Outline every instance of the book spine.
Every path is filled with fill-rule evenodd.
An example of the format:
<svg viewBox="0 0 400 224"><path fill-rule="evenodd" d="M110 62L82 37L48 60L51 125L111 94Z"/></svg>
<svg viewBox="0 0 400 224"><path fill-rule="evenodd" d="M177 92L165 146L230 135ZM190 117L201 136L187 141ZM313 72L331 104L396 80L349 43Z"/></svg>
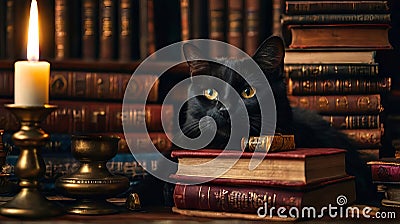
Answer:
<svg viewBox="0 0 400 224"><path fill-rule="evenodd" d="M116 18L115 11L116 5L116 1L108 0L100 0L100 21L99 32L100 36L99 47L99 59L106 60L110 60L115 59L115 48L116 50L115 43L116 29L115 22Z"/></svg>
<svg viewBox="0 0 400 224"><path fill-rule="evenodd" d="M145 58L156 51L155 37L154 16L154 4L153 0L140 0L139 6L140 8L139 14L140 12L140 36L139 40L140 44L140 58L143 59Z"/></svg>
<svg viewBox="0 0 400 224"><path fill-rule="evenodd" d="M275 35L282 36L282 20L283 7L284 1L282 0L273 0L272 3L272 34Z"/></svg>
<svg viewBox="0 0 400 224"><path fill-rule="evenodd" d="M129 61L132 59L133 53L132 49L133 43L133 13L132 9L133 5L131 0L120 0L119 3L119 18L118 16L119 22L119 43L118 41L119 49L119 55L118 59L122 61Z"/></svg>
<svg viewBox="0 0 400 224"><path fill-rule="evenodd" d="M225 8L225 1L223 0L214 1L216 0L210 0L208 1L209 5L209 19L210 25L209 36L211 39L223 41L225 40L225 26L226 28L225 21L225 13L226 15Z"/></svg>
<svg viewBox="0 0 400 224"><path fill-rule="evenodd" d="M284 70L286 77L293 78L320 78L334 76L349 77L372 76L374 77L378 75L379 71L377 62L374 64L285 64Z"/></svg>
<svg viewBox="0 0 400 224"><path fill-rule="evenodd" d="M289 15L314 14L331 14L337 13L341 14L348 13L364 13L373 14L388 13L389 9L387 1L326 1L328 2L320 1L286 1L285 13Z"/></svg>
<svg viewBox="0 0 400 224"><path fill-rule="evenodd" d="M227 42L232 45L240 49L243 49L243 0L228 0L227 4L228 8L228 23L227 38Z"/></svg>
<svg viewBox="0 0 400 224"><path fill-rule="evenodd" d="M244 17L245 15L244 21L245 19L244 44L244 49L247 54L252 55L254 54L259 45L260 41L260 0L245 0L245 7L244 5L245 10Z"/></svg>
<svg viewBox="0 0 400 224"><path fill-rule="evenodd" d="M207 11L208 6L207 1L201 0L191 0L190 3L190 22L191 24L189 28L191 29L190 36L190 38L195 39L203 39L208 38L208 18L207 14L208 10Z"/></svg>
<svg viewBox="0 0 400 224"><path fill-rule="evenodd" d="M325 80L313 79L304 80L298 79L291 79L290 77L288 87L288 95L302 95L335 94L372 94L389 92L391 85L391 78L362 79L323 79Z"/></svg>
<svg viewBox="0 0 400 224"><path fill-rule="evenodd" d="M11 97L13 96L14 88L14 76L13 72L5 71L0 71L0 96L3 97Z"/></svg>
<svg viewBox="0 0 400 224"><path fill-rule="evenodd" d="M188 0L181 0L180 2L181 20L181 36L182 40L189 40L191 35L190 34L190 25L191 27L190 20L190 1Z"/></svg>
<svg viewBox="0 0 400 224"><path fill-rule="evenodd" d="M345 116L328 116L324 115L323 119L329 122L330 126L340 129L376 129L380 127L380 124L379 115L353 115Z"/></svg>
<svg viewBox="0 0 400 224"><path fill-rule="evenodd" d="M381 141L382 135L384 130L383 127L382 128L372 129L347 129L339 130L346 135L355 142L358 147L363 148L377 148L382 146Z"/></svg>
<svg viewBox="0 0 400 224"><path fill-rule="evenodd" d="M97 48L96 50L98 35L98 7L99 3L95 0L82 0L82 56L83 60L92 60L96 59L97 55Z"/></svg>
<svg viewBox="0 0 400 224"><path fill-rule="evenodd" d="M390 23L390 14L314 14L310 15L283 15L282 18L284 24L325 24L340 23L349 24L353 23L362 24L386 24Z"/></svg>
<svg viewBox="0 0 400 224"><path fill-rule="evenodd" d="M379 114L383 109L381 103L381 97L377 94L372 95L338 95L316 96L312 95L308 96L288 96L290 103L292 107L298 107L303 109L310 110L323 114L329 115L334 114L338 115L359 114Z"/></svg>
<svg viewBox="0 0 400 224"><path fill-rule="evenodd" d="M301 192L286 192L282 190L251 187L236 187L212 185L185 185L177 184L175 187L173 197L176 208L184 209L209 210L216 211L229 212L252 213L256 214L258 209L267 203L269 207L293 207L300 208L302 199L301 198Z"/></svg>
<svg viewBox="0 0 400 224"><path fill-rule="evenodd" d="M55 0L55 58L56 60L60 60L65 59L69 57L69 45L68 41L69 37L68 24L69 20L68 15L68 7L67 0Z"/></svg>
<svg viewBox="0 0 400 224"><path fill-rule="evenodd" d="M400 180L400 165L379 164L371 164L370 167L371 167L372 179L373 181L386 182L399 182Z"/></svg>
<svg viewBox="0 0 400 224"><path fill-rule="evenodd" d="M10 59L14 59L15 57L15 47L14 49L15 42L14 37L15 33L14 28L15 30L14 11L15 4L14 0L7 0L6 3L6 31L5 29L6 37L6 49L5 47L6 53L6 57Z"/></svg>

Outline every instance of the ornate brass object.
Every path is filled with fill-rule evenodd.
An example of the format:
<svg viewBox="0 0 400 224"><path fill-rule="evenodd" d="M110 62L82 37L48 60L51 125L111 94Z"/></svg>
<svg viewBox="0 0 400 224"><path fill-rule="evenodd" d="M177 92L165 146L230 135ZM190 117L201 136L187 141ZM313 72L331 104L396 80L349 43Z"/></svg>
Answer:
<svg viewBox="0 0 400 224"><path fill-rule="evenodd" d="M106 162L115 156L118 151L118 147L119 137L100 135L81 135L72 137L71 150L73 156L79 160L81 164L79 169L75 173L59 178L56 182L56 189L66 196L78 199L74 204L66 209L68 213L84 215L91 215L110 214L118 212L118 207L104 200L124 191L129 188L129 182L128 178L111 174L106 166Z"/></svg>
<svg viewBox="0 0 400 224"><path fill-rule="evenodd" d="M20 130L14 134L13 133L12 139L15 145L20 148L20 154L15 169L15 175L20 178L19 186L21 187L21 191L10 201L3 205L0 209L0 215L22 218L42 218L59 215L63 213L61 207L54 203L47 200L38 190L38 179L44 175L45 171L45 164L38 150L49 140L49 135L40 128L40 122L46 118L49 114L57 108L55 105L33 106L21 106L13 104L5 105L5 107L9 110L17 117L21 124Z"/></svg>

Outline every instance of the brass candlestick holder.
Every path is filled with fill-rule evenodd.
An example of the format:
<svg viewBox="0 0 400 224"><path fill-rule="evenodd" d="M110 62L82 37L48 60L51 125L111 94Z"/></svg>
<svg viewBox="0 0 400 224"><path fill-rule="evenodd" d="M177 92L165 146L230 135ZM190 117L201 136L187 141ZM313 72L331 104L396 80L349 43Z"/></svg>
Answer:
<svg viewBox="0 0 400 224"><path fill-rule="evenodd" d="M38 190L38 179L45 175L45 164L38 150L49 140L50 136L40 128L40 122L44 120L47 116L58 107L54 105L32 106L22 106L13 104L9 104L4 106L13 113L20 122L21 126L19 131L13 134L12 139L15 145L20 148L20 154L14 170L16 175L20 180L19 184L21 191L15 197L0 208L0 214L6 216L22 218L42 218L54 216L62 214L62 210L60 206L46 199Z"/></svg>
<svg viewBox="0 0 400 224"><path fill-rule="evenodd" d="M129 188L129 180L125 177L111 174L106 166L106 162L117 154L118 150L118 143L120 138L115 136L97 135L81 135L72 137L71 146L72 155L79 160L81 164L79 169L74 173L57 179L56 184L56 189L68 197L75 198L78 200L66 209L68 213L83 215L96 215L117 213L120 210L116 206L106 201L106 199L116 195L125 191Z"/></svg>

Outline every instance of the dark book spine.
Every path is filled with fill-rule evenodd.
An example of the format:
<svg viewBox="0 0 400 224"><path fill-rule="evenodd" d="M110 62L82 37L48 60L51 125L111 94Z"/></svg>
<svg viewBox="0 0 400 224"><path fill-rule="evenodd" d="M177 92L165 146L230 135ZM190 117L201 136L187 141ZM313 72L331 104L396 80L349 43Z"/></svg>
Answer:
<svg viewBox="0 0 400 224"><path fill-rule="evenodd" d="M143 59L145 58L156 51L155 35L154 16L154 4L153 0L140 0L139 6L140 8L139 14L140 20L140 36L139 40L140 48L140 58Z"/></svg>
<svg viewBox="0 0 400 224"><path fill-rule="evenodd" d="M372 176L373 181L386 182L399 182L400 180L400 164L394 164L396 163L389 164L385 164L373 163L375 164L370 164Z"/></svg>
<svg viewBox="0 0 400 224"><path fill-rule="evenodd" d="M228 9L228 23L227 38L227 42L232 45L240 49L243 49L243 10L244 6L243 4L243 0L228 0L228 5L227 3Z"/></svg>
<svg viewBox="0 0 400 224"><path fill-rule="evenodd" d="M380 124L379 115L350 115L346 116L323 116L323 119L329 122L330 126L340 129L376 129L380 127Z"/></svg>
<svg viewBox="0 0 400 224"><path fill-rule="evenodd" d="M7 4L6 6L7 1L4 1L4 0L0 2L0 41L0 59L4 59L6 56L6 22Z"/></svg>
<svg viewBox="0 0 400 224"><path fill-rule="evenodd" d="M225 30L226 24L225 26L226 17L225 2L224 0L220 0L216 1L214 0L210 0L208 1L209 5L209 24L210 22L209 28L210 26L209 32L209 36L211 39L223 41L225 40Z"/></svg>
<svg viewBox="0 0 400 224"><path fill-rule="evenodd" d="M371 14L388 13L389 9L387 1L286 1L285 13L289 15L302 14L324 14L337 13L341 14L348 13L366 13Z"/></svg>
<svg viewBox="0 0 400 224"><path fill-rule="evenodd" d="M267 203L269 207L293 207L300 208L302 203L302 192L294 191L288 191L270 188L250 187L238 187L226 186L210 185L206 184L202 185L185 185L177 184L175 187L173 197L176 208L184 209L207 210L212 211L235 212L256 214L258 209Z"/></svg>
<svg viewBox="0 0 400 224"><path fill-rule="evenodd" d="M292 107L297 107L318 112L318 113L327 115L334 114L338 115L340 114L344 115L353 114L379 114L383 109L381 103L381 99L380 95L377 94L373 95L338 95L316 96L312 95L308 96L288 96L290 103Z"/></svg>
<svg viewBox="0 0 400 224"><path fill-rule="evenodd" d="M283 20L284 24L325 24L340 23L349 24L353 23L362 24L386 24L390 23L390 14L314 14L310 15L283 15Z"/></svg>
<svg viewBox="0 0 400 224"><path fill-rule="evenodd" d="M245 0L245 5L244 7L245 11L244 16L245 16L244 21L245 21L244 42L244 49L247 54L252 55L254 54L259 45L260 41L260 23L261 25L260 16L260 0Z"/></svg>
<svg viewBox="0 0 400 224"><path fill-rule="evenodd" d="M190 26L191 28L190 19L190 1L188 0L181 0L180 3L181 21L181 39L184 40L189 40L191 35L190 34Z"/></svg>
<svg viewBox="0 0 400 224"><path fill-rule="evenodd" d="M56 47L55 41L56 37L55 36L56 33L55 28L56 27L55 22L55 13L56 13L55 6L56 1L37 1L38 5L39 15L39 39L40 43L39 44L40 58L43 60L50 60L55 59L55 45ZM49 18L54 18L54 19L47 19Z"/></svg>
<svg viewBox="0 0 400 224"><path fill-rule="evenodd" d="M346 135L355 142L356 145L361 148L378 148L382 146L381 142L384 129L382 128L378 128L374 129L347 129L339 130Z"/></svg>
<svg viewBox="0 0 400 224"><path fill-rule="evenodd" d="M116 1L108 0L100 0L100 5L99 16L100 20L99 33L100 37L99 44L99 59L104 60L111 60L115 59L116 47L115 45L116 41L116 15L115 11L116 7Z"/></svg>
<svg viewBox="0 0 400 224"><path fill-rule="evenodd" d="M27 39L28 41L27 35L27 31L29 26L29 22L30 6L31 1L21 0L13 0L14 13L13 18L14 19L13 24L14 28L13 29L13 41L14 55L13 60L17 59L18 60L27 60ZM40 11L39 14L40 16Z"/></svg>
<svg viewBox="0 0 400 224"><path fill-rule="evenodd" d="M82 59L87 60L92 60L96 59L97 55L97 51L98 31L98 4L99 6L98 0L82 0L82 29Z"/></svg>
<svg viewBox="0 0 400 224"><path fill-rule="evenodd" d="M326 79L322 80L316 79L303 80L293 79L289 79L288 90L288 95L311 95L338 94L368 94L385 93L390 91L391 83L391 78L376 78L374 79Z"/></svg>
<svg viewBox="0 0 400 224"><path fill-rule="evenodd" d="M133 57L133 4L132 0L120 0L119 5L119 43L118 41L119 47L119 55L118 59L122 61L130 61Z"/></svg>
<svg viewBox="0 0 400 224"><path fill-rule="evenodd" d="M14 37L15 33L14 28L15 30L15 21L14 16L15 12L14 10L15 4L14 0L7 0L6 3L6 33L6 57L10 59L14 59L15 55L15 46L14 48L15 42Z"/></svg>
<svg viewBox="0 0 400 224"><path fill-rule="evenodd" d="M283 7L284 1L282 0L273 0L272 3L272 34L280 36L282 36L282 24L281 19L283 11Z"/></svg>
<svg viewBox="0 0 400 224"><path fill-rule="evenodd" d="M284 69L286 77L293 78L315 78L335 76L348 77L373 76L377 76L379 72L378 64L373 64L285 64Z"/></svg>
<svg viewBox="0 0 400 224"><path fill-rule="evenodd" d="M190 19L191 27L190 25L191 30L190 34L190 38L197 39L203 39L208 38L208 18L207 14L208 2L204 0L191 0L190 3Z"/></svg>
<svg viewBox="0 0 400 224"><path fill-rule="evenodd" d="M13 97L14 89L14 73L10 71L0 71L0 96L3 97L9 97L9 98Z"/></svg>
<svg viewBox="0 0 400 224"><path fill-rule="evenodd" d="M60 60L68 58L70 56L69 51L70 47L68 42L70 38L70 33L68 29L69 25L68 22L70 21L68 17L69 12L68 11L68 5L69 5L67 0L55 0L55 10L54 8L55 14L55 59Z"/></svg>

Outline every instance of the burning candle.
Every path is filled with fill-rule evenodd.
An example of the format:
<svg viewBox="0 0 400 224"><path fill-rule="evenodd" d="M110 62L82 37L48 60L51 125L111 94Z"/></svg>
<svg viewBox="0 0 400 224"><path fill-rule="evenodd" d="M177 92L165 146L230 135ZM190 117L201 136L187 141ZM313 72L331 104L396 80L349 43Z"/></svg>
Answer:
<svg viewBox="0 0 400 224"><path fill-rule="evenodd" d="M14 98L14 103L18 105L29 106L42 106L48 103L49 93L50 63L39 60L39 37L38 14L38 9L36 0L32 0L30 9L30 13L28 33L27 56L28 61L19 61L15 63Z"/></svg>

